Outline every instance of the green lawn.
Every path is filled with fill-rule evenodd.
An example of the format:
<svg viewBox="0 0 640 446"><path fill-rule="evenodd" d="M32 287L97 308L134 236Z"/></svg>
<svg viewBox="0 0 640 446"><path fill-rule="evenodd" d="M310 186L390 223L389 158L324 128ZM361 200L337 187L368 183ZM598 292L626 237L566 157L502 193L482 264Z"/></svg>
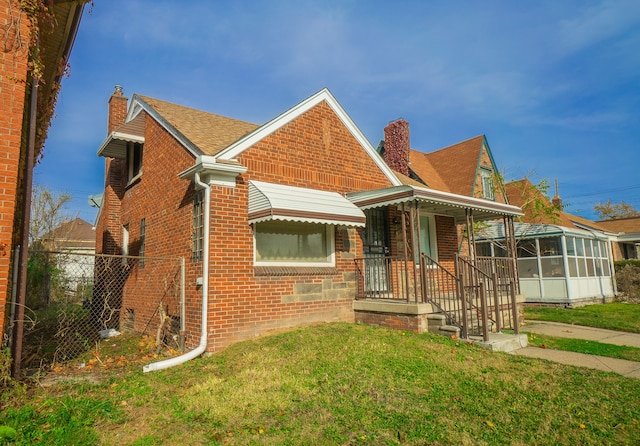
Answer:
<svg viewBox="0 0 640 446"><path fill-rule="evenodd" d="M640 348L629 347L603 343L596 341L557 337L525 332L528 336L529 345L558 350L562 350L621 359L640 362Z"/></svg>
<svg viewBox="0 0 640 446"><path fill-rule="evenodd" d="M618 303L591 305L567 309L561 308L536 308L526 307L524 312L525 320L533 320L550 321L595 327L636 333L640 333L640 304Z"/></svg>
<svg viewBox="0 0 640 446"><path fill-rule="evenodd" d="M73 383L31 388L11 399L5 391L0 398L0 445L4 434L10 445L57 444L157 445L161 444L352 445L441 445L640 444L640 386L637 380L595 370L579 368L490 351L458 341L426 334L422 335L360 325L339 323L313 326L236 344L220 353L164 371L143 374L139 368L110 371L99 384ZM76 380L98 370L73 369Z"/></svg>

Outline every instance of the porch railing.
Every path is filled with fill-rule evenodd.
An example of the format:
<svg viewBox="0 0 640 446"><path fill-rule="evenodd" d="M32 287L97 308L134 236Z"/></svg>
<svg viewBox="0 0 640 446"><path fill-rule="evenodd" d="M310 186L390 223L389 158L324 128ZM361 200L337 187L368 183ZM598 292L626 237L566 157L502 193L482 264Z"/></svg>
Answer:
<svg viewBox="0 0 640 446"><path fill-rule="evenodd" d="M422 253L418 268L413 260L402 257L382 256L355 259L357 279L357 290L356 299L378 299L431 304L437 312L445 314L448 323L460 327L462 337L481 336L486 342L490 331L500 331L505 328L512 328L518 334L518 317L516 303L516 295L519 291L513 258L478 257L474 262L467 258L456 256L454 265L454 272Z"/></svg>
<svg viewBox="0 0 640 446"><path fill-rule="evenodd" d="M500 332L506 328L512 328L517 335L519 333L518 314L516 303L516 295L518 291L517 281L514 272L512 259L507 258L477 257L473 263L469 258L458 256L456 260L457 275L460 280L462 306L465 308L462 314L464 327L467 327L467 336L482 336L486 341L490 331Z"/></svg>
<svg viewBox="0 0 640 446"><path fill-rule="evenodd" d="M379 299L399 301L416 301L416 286L420 281L412 260L401 257L379 255L365 258L355 259L357 279L357 290L356 299Z"/></svg>

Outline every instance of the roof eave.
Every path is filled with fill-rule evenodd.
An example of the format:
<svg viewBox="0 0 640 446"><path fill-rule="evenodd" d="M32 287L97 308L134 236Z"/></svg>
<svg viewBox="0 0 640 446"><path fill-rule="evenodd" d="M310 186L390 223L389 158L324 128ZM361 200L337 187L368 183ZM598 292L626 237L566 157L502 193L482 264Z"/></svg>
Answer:
<svg viewBox="0 0 640 446"><path fill-rule="evenodd" d="M247 171L246 167L236 162L218 162L213 156L203 155L196 156L196 163L191 167L178 174L181 179L195 180L196 174L200 176L201 181L211 185L217 185L229 187L235 187L236 178Z"/></svg>
<svg viewBox="0 0 640 446"><path fill-rule="evenodd" d="M347 198L362 209L412 202L414 201L442 206L439 210L445 215L451 214L458 220L462 219L458 212L453 211L457 209L468 209L475 211L474 220L488 220L508 216L518 217L523 215L521 209L515 206L445 192L408 185L379 189L379 192L373 191L347 194Z"/></svg>

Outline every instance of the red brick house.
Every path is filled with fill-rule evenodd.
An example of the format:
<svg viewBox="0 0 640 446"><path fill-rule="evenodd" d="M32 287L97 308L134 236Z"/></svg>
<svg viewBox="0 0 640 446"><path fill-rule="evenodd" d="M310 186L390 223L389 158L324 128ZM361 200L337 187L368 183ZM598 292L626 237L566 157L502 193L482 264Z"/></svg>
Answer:
<svg viewBox="0 0 640 446"><path fill-rule="evenodd" d="M466 224L470 229L474 220L503 218L507 226L521 210L508 204L437 190L411 178L393 158L402 160L408 147L408 132L385 144L387 164L326 88L260 126L135 94L129 104L118 86L109 103L109 134L97 153L106 158L104 202L97 222L97 252L137 254L143 229L145 256L186 258L185 334L187 347L198 346L192 355L221 349L234 342L257 336L270 330L323 321L354 321L385 324L419 331L427 329L426 314L437 312L428 296L456 292L458 284L434 276L428 278L418 271L453 271L458 249L457 224ZM135 315L134 328L141 331L149 313L141 296L122 295L122 310ZM180 310L169 307L166 312L175 314Z"/></svg>
<svg viewBox="0 0 640 446"><path fill-rule="evenodd" d="M0 157L0 340L3 345L10 325L8 321L11 296L11 269L14 264L13 253L16 246L22 244L23 210L25 191L26 179L24 174L27 163L27 153L31 152L33 162L40 156L54 109L61 82L81 18L84 4L88 0L42 2L36 15L24 11L22 2L15 0L2 0L0 4L0 34L1 38L0 65ZM29 64L34 62L29 58L34 54L39 54L39 83L34 83ZM33 32L39 28L38 50L33 49ZM47 25L40 26L37 20L44 20ZM18 305L16 312L20 312L24 305Z"/></svg>

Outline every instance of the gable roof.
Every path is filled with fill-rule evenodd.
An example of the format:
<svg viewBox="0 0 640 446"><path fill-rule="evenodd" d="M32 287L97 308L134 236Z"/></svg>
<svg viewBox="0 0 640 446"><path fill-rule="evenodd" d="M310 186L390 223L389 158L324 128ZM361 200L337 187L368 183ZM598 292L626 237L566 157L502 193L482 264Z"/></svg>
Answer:
<svg viewBox="0 0 640 446"><path fill-rule="evenodd" d="M419 158L418 154L421 154L430 165L433 170L438 173L439 178L447 187L446 191L460 195L473 196L477 169L482 148L485 141L484 135L480 135L469 139L438 150L430 153L422 154L420 152L412 151L412 159ZM416 170L413 165L411 167L418 175L422 177L421 173ZM432 172L424 171L425 174ZM415 166L420 168L420 165Z"/></svg>
<svg viewBox="0 0 640 446"><path fill-rule="evenodd" d="M136 103L165 127L181 142L188 148L192 149L195 155L215 155L234 142L255 130L259 126L255 124L211 113L145 96L135 94L132 100L132 109L136 109L133 103Z"/></svg>
<svg viewBox="0 0 640 446"><path fill-rule="evenodd" d="M96 235L93 225L80 218L76 218L67 222L63 223L42 237L43 242L50 242L55 244L55 248L78 249L88 249L95 248L95 239Z"/></svg>
<svg viewBox="0 0 640 446"><path fill-rule="evenodd" d="M261 140L324 101L334 112L374 162L393 185L401 185L400 181L384 161L329 91L325 88L261 126L243 121L136 94L133 97L127 114L126 123L110 135L98 151L99 156L123 157L123 149L115 147L124 141L138 138L126 126L133 122L142 114L146 114L155 120L171 134L188 150L196 157L196 165L179 175L187 179L200 170L217 170L215 165L228 163Z"/></svg>
<svg viewBox="0 0 640 446"><path fill-rule="evenodd" d="M426 153L411 149L409 153L409 161L410 171L422 181L423 181L426 186L442 191L451 192L450 188L441 177L439 172L431 163Z"/></svg>
<svg viewBox="0 0 640 446"><path fill-rule="evenodd" d="M497 168L484 134L477 136L430 153L426 153L411 149L409 155L411 173L430 188L465 196L476 196L476 190L477 179L481 166L482 155L484 149L490 161L492 172L496 172ZM500 195L508 202L505 194L501 191Z"/></svg>
<svg viewBox="0 0 640 446"><path fill-rule="evenodd" d="M608 230L613 232L636 233L640 233L640 217L627 217L629 218L624 218L609 220L604 220L595 222L600 226Z"/></svg>
<svg viewBox="0 0 640 446"><path fill-rule="evenodd" d="M510 204L520 207L524 213L523 221L527 223L539 224L556 225L572 228L592 229L608 233L608 229L596 222L560 210L558 214L558 221L546 216L537 217L535 222L529 205L527 207L527 202L533 199L538 199L543 201L546 206L551 206L551 202L548 197L534 187L534 186L527 178L519 180L512 181L504 185L505 192Z"/></svg>
<svg viewBox="0 0 640 446"><path fill-rule="evenodd" d="M258 142L308 111L322 102L328 105L382 172L394 186L402 184L392 170L385 162L361 131L326 87L318 92L289 109L223 150L216 155L216 159L228 160L233 159Z"/></svg>

